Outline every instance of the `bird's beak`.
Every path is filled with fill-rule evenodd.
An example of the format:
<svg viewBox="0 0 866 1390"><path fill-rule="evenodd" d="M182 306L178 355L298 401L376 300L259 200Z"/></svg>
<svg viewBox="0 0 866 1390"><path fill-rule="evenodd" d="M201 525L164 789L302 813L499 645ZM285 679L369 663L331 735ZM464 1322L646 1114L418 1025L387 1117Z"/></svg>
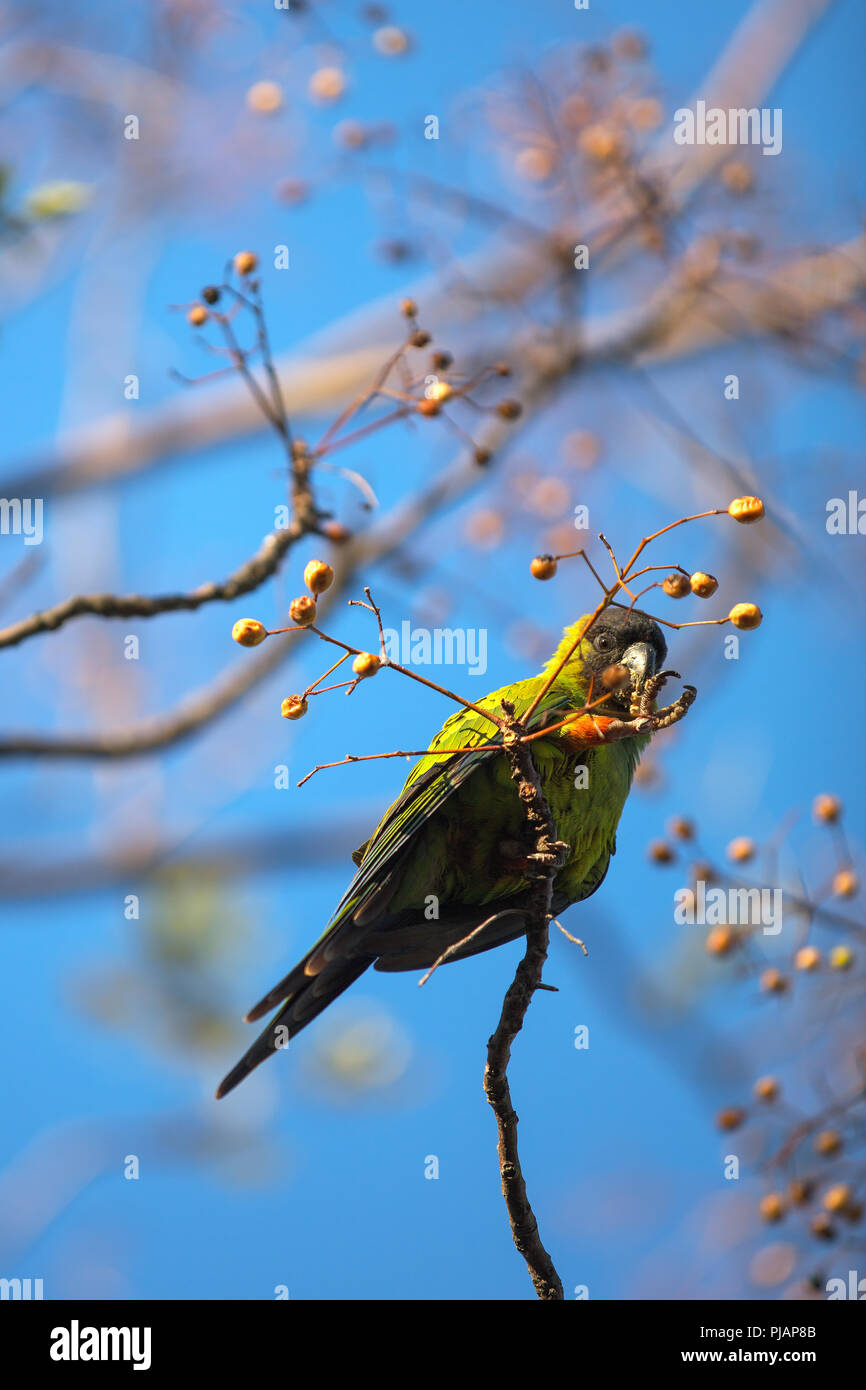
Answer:
<svg viewBox="0 0 866 1390"><path fill-rule="evenodd" d="M647 678L653 675L655 671L656 660L655 651L649 643L634 643L627 648L621 659L623 664L631 671L636 678L639 685L643 685Z"/></svg>

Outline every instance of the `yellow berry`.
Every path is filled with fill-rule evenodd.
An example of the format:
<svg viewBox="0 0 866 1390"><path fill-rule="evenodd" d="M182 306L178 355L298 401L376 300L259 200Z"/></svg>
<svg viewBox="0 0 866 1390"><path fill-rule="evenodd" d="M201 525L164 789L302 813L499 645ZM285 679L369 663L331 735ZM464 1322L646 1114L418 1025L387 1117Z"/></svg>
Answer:
<svg viewBox="0 0 866 1390"><path fill-rule="evenodd" d="M246 94L246 101L249 108L257 114L265 115L277 112L283 104L283 93L281 87L274 81L264 80L251 85Z"/></svg>
<svg viewBox="0 0 866 1390"><path fill-rule="evenodd" d="M832 794L820 794L813 800L813 816L817 822L834 823L840 818L842 811L841 799Z"/></svg>
<svg viewBox="0 0 866 1390"><path fill-rule="evenodd" d="M833 879L832 890L834 895L840 897L853 897L859 890L859 881L856 874L851 869L842 869L837 872Z"/></svg>
<svg viewBox="0 0 866 1390"><path fill-rule="evenodd" d="M334 569L328 564L320 560L311 560L306 566L304 572L304 582L314 595L318 595L326 591L331 585L334 579Z"/></svg>
<svg viewBox="0 0 866 1390"><path fill-rule="evenodd" d="M716 1120L717 1127L723 1131L730 1131L740 1127L744 1121L745 1117L745 1111L740 1107L727 1107L718 1113Z"/></svg>
<svg viewBox="0 0 866 1390"><path fill-rule="evenodd" d="M666 864L671 863L674 859L674 853L670 846L664 841L658 840L653 842L649 845L647 853L651 861L660 864Z"/></svg>
<svg viewBox="0 0 866 1390"><path fill-rule="evenodd" d="M581 133L578 140L580 151L595 163L604 163L614 159L622 153L623 143L620 133L612 126L601 122L587 126Z"/></svg>
<svg viewBox="0 0 866 1390"><path fill-rule="evenodd" d="M829 1158L839 1153L842 1147L842 1139L836 1130L828 1129L818 1133L814 1140L814 1148L816 1153Z"/></svg>
<svg viewBox="0 0 866 1390"><path fill-rule="evenodd" d="M245 647L257 646L266 638L267 632L263 624L259 621L247 618L239 620L232 626L232 639Z"/></svg>
<svg viewBox="0 0 866 1390"><path fill-rule="evenodd" d="M254 253L250 251L241 251L235 255L233 263L238 274L245 277L251 274L258 267L258 256Z"/></svg>
<svg viewBox="0 0 866 1390"><path fill-rule="evenodd" d="M715 593L718 587L718 582L716 578L705 572L697 571L692 574L690 578L690 587L692 592L697 596L703 598L709 598Z"/></svg>
<svg viewBox="0 0 866 1390"><path fill-rule="evenodd" d="M675 572L665 578L662 584L663 591L670 597L678 599L686 596L690 591L690 584L689 580L685 575Z"/></svg>
<svg viewBox="0 0 866 1390"><path fill-rule="evenodd" d="M765 1195L761 1200L759 1209L762 1217L767 1222L774 1223L780 1220L785 1212L785 1201L779 1193L773 1192Z"/></svg>
<svg viewBox="0 0 866 1390"><path fill-rule="evenodd" d="M601 676L601 683L605 689L612 690L621 688L630 678L631 674L629 668L619 663L616 663L604 669Z"/></svg>
<svg viewBox="0 0 866 1390"><path fill-rule="evenodd" d="M813 971L819 968L821 961L821 951L815 946L808 945L799 949L796 953L794 959L794 964L796 969L804 971Z"/></svg>
<svg viewBox="0 0 866 1390"><path fill-rule="evenodd" d="M758 1079L754 1086L754 1095L760 1100L767 1102L771 1102L777 1099L780 1093L780 1085L776 1078L770 1076L766 1076Z"/></svg>
<svg viewBox="0 0 866 1390"><path fill-rule="evenodd" d="M760 609L754 603L742 602L733 606L728 616L734 626L742 630L751 630L757 628L762 621L763 616Z"/></svg>
<svg viewBox="0 0 866 1390"><path fill-rule="evenodd" d="M852 1199L852 1193L848 1184L842 1183L829 1188L823 1199L823 1205L826 1211L840 1213L845 1213Z"/></svg>
<svg viewBox="0 0 866 1390"><path fill-rule="evenodd" d="M380 54L387 57L399 56L407 52L410 45L408 36L405 31L394 25L384 25L376 30L373 36L373 45Z"/></svg>
<svg viewBox="0 0 866 1390"><path fill-rule="evenodd" d="M554 151L548 147L542 146L529 146L519 151L515 157L515 169L520 176L531 182L542 182L550 178L556 167L556 159Z"/></svg>
<svg viewBox="0 0 866 1390"><path fill-rule="evenodd" d="M760 498L747 496L735 499L729 504L728 513L732 518L741 523L754 523L764 516L764 504Z"/></svg>
<svg viewBox="0 0 866 1390"><path fill-rule="evenodd" d="M747 862L753 858L755 853L755 843L747 837L738 837L731 841L727 848L727 856L733 862Z"/></svg>
<svg viewBox="0 0 866 1390"><path fill-rule="evenodd" d="M345 75L341 69L331 66L318 68L310 77L308 85L308 90L311 97L318 101L328 103L336 101L343 95L346 85Z"/></svg>
<svg viewBox="0 0 866 1390"><path fill-rule="evenodd" d="M673 817L668 823L668 828L671 835L678 839L689 841L694 838L695 828L692 822L683 817Z"/></svg>
<svg viewBox="0 0 866 1390"><path fill-rule="evenodd" d="M760 986L763 991L769 993L782 993L786 991L788 987L788 981L777 968L771 967L763 972L760 978Z"/></svg>
<svg viewBox="0 0 866 1390"><path fill-rule="evenodd" d="M299 719L307 713L308 707L308 702L306 697L295 694L285 698L281 703L281 713L282 717L293 720Z"/></svg>
<svg viewBox="0 0 866 1390"><path fill-rule="evenodd" d="M299 626L308 626L314 622L317 614L316 600L306 595L301 595L292 600L289 609L290 616L293 622Z"/></svg>
<svg viewBox="0 0 866 1390"><path fill-rule="evenodd" d="M552 555L540 555L533 558L530 567L531 574L538 580L549 580L557 573L557 561Z"/></svg>
<svg viewBox="0 0 866 1390"><path fill-rule="evenodd" d="M839 944L830 950L829 961L831 968L846 970L850 968L854 961L854 955L849 946L845 944Z"/></svg>
<svg viewBox="0 0 866 1390"><path fill-rule="evenodd" d="M416 317L418 312L418 304L412 299L408 298L401 301L401 313L406 317L411 319Z"/></svg>
<svg viewBox="0 0 866 1390"><path fill-rule="evenodd" d="M372 653L365 652L358 655L354 658L352 665L353 670L359 679L364 679L375 675L381 667L381 660L379 656Z"/></svg>
<svg viewBox="0 0 866 1390"><path fill-rule="evenodd" d="M197 327L201 326L208 320L208 313L204 305L196 304L189 311L187 317L190 324Z"/></svg>
<svg viewBox="0 0 866 1390"><path fill-rule="evenodd" d="M810 1223L810 1229L815 1236L821 1239L830 1240L834 1238L835 1234L835 1229L826 1213L819 1212L812 1219Z"/></svg>
<svg viewBox="0 0 866 1390"><path fill-rule="evenodd" d="M730 926L723 925L712 928L705 939L705 948L708 954L722 956L728 954L736 944L736 936Z"/></svg>

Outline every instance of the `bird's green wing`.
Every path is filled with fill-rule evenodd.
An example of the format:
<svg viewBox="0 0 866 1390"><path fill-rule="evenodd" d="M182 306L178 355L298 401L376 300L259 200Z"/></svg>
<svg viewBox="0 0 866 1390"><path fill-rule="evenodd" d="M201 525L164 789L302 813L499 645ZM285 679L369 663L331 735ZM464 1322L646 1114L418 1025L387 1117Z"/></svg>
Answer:
<svg viewBox="0 0 866 1390"><path fill-rule="evenodd" d="M398 887L401 866L417 832L484 761L496 755L503 742L501 732L476 711L462 708L447 720L430 745L431 749L412 769L401 794L388 810L365 846L359 868L328 925L300 963L249 1012L248 1020L260 1018L278 1003L302 975L315 973L317 962L331 954L341 936L375 919ZM518 716L529 707L543 682L539 676L491 693L478 702L480 707L500 711L502 697L512 701ZM540 727L552 714L572 707L574 696L555 685L548 690L529 720L531 731Z"/></svg>
<svg viewBox="0 0 866 1390"><path fill-rule="evenodd" d="M496 755L502 744L502 733L475 710L462 708L449 718L431 743L431 750L412 768L400 796L387 811L363 849L359 871L347 889L324 936L350 916L357 921L372 914L395 871L418 830L468 778L481 763ZM543 682L539 676L496 691L480 700L478 707L500 712L502 698L510 699L518 716L529 707ZM570 707L563 689L554 687L547 691L529 720L529 729L538 729L553 711Z"/></svg>

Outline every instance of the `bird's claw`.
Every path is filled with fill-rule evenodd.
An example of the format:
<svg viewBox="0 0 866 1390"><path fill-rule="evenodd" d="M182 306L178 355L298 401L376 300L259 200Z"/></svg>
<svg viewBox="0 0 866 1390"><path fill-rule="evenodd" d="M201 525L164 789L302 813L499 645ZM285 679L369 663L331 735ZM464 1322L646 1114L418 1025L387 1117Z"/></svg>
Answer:
<svg viewBox="0 0 866 1390"><path fill-rule="evenodd" d="M687 684L677 700L659 710L653 710L653 702L669 677L680 679L679 673L672 670L663 670L650 677L640 687L635 680L632 691L630 710L634 731L642 733L651 733L674 724L683 718L696 698L696 687Z"/></svg>
<svg viewBox="0 0 866 1390"><path fill-rule="evenodd" d="M547 843L543 850L531 853L526 856L526 864L528 868L535 866L540 870L539 876L546 877L551 871L560 869L567 860L571 848L568 843L561 841L552 841Z"/></svg>
<svg viewBox="0 0 866 1390"><path fill-rule="evenodd" d="M670 704L654 712L651 707L653 698L658 688L648 695L646 686L641 695L639 712L633 720L632 727L639 733L651 733L670 726L684 718L696 698L697 692L696 687L687 684L678 698ZM675 674L672 672L661 675Z"/></svg>

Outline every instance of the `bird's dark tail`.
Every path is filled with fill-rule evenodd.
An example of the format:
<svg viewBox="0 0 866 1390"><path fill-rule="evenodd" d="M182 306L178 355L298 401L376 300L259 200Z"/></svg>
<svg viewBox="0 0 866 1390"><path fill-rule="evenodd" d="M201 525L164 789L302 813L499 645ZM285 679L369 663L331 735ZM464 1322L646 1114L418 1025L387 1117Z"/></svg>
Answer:
<svg viewBox="0 0 866 1390"><path fill-rule="evenodd" d="M215 1097L220 1099L231 1091L263 1061L274 1052L285 1048L288 1042L355 981L372 963L375 957L368 956L340 959L325 963L315 975L306 974L305 968L309 960L309 955L246 1017L250 1022L285 998L285 1003L244 1055L221 1082Z"/></svg>

